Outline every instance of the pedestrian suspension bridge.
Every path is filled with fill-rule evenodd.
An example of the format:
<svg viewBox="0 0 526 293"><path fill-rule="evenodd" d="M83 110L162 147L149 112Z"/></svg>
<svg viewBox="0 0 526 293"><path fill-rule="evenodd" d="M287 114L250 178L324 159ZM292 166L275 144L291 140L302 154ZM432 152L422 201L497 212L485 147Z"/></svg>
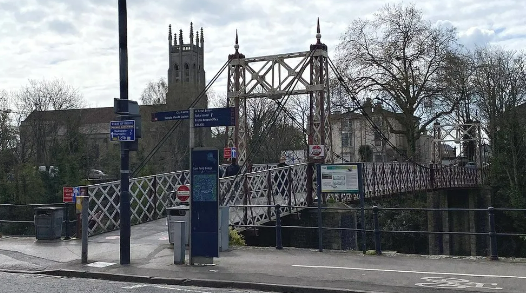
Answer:
<svg viewBox="0 0 526 293"><path fill-rule="evenodd" d="M238 38L236 33L235 53L230 55L223 69L228 68L227 95L230 106L236 109L236 125L227 129L229 139L228 146L238 148L238 161L243 171L237 176L219 178L220 206L230 206L230 224L235 226L260 225L276 219L276 209L270 206L280 205L281 216L298 212L304 207L312 205L315 200L316 181L314 167L316 163L333 163L329 91L329 69L338 72L328 57L326 44L321 43L321 34L318 20L316 43L310 46L309 51L268 56L247 58L239 52ZM309 145L324 145L326 157L310 157L309 162L279 168L274 165L249 164L247 153L248 129L246 100L250 98L269 98L283 106L291 95L308 95L311 105L308 115L308 125L305 131ZM442 189L478 187L482 184L482 169L473 169L435 164L425 165L409 161L385 163L363 163L363 180L366 199L376 198L404 193ZM166 217L166 208L175 205L174 191L181 185L189 184L189 170L184 170L130 179L131 211L131 224L138 224ZM119 229L119 205L120 181L88 185L90 218L95 222L88 231L91 235ZM357 199L357 194L327 194L328 198L341 202L351 202ZM355 103L360 106L359 100L353 98ZM383 136L388 145L390 140Z"/></svg>

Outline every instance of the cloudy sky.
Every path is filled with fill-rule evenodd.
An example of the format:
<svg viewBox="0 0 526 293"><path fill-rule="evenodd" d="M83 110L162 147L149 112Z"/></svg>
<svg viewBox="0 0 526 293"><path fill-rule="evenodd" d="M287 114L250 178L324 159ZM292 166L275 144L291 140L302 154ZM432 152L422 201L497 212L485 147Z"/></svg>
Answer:
<svg viewBox="0 0 526 293"><path fill-rule="evenodd" d="M189 22L193 22L195 28L204 27L205 43L205 68L208 78L213 77L227 59L228 54L233 53L235 30L239 31L240 51L248 57L309 50L310 43L315 42L316 17L320 17L322 41L327 44L331 55L341 36L352 20L362 17L368 17L388 2L377 0L280 0L252 1L246 0L231 1L211 0L128 0L128 30L130 99L138 100L147 82L167 76L168 63L167 34L169 23L175 29L182 28L186 43L189 35ZM59 78L80 90L88 107L113 106L113 98L119 97L117 0L0 0L0 89L14 90L27 83L27 79L46 79ZM523 49L526 44L526 0L421 0L415 5L424 12L425 17L434 23L449 23L457 27L461 42L468 46L476 44L493 43L509 49ZM214 86L214 91L222 94L226 92L226 72Z"/></svg>

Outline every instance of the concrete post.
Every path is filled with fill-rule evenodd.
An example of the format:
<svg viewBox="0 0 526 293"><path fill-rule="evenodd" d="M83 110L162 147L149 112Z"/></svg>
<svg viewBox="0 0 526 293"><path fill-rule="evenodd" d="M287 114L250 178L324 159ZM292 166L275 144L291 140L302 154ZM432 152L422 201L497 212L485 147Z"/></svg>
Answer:
<svg viewBox="0 0 526 293"><path fill-rule="evenodd" d="M174 226L173 234L174 246L174 264L185 264L185 252L186 248L185 237L186 233L185 228L185 221L171 221L171 223L170 224Z"/></svg>
<svg viewBox="0 0 526 293"><path fill-rule="evenodd" d="M219 222L219 250L220 252L227 251L229 248L229 206L222 206L219 213L220 217Z"/></svg>

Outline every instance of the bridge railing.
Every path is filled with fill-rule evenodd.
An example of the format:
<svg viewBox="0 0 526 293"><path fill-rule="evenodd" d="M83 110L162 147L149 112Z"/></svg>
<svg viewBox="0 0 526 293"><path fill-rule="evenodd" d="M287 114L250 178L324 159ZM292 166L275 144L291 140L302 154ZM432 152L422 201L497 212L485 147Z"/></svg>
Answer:
<svg viewBox="0 0 526 293"><path fill-rule="evenodd" d="M221 205L225 206L238 205L246 205L242 208L235 208L230 209L231 217L231 224L256 224L261 223L275 219L275 211L265 207L260 207L257 205L274 205L278 204L282 206L282 214L288 214L292 212L292 206L305 206L307 190L306 164L299 164L279 168L274 166L269 169L223 178L220 181Z"/></svg>
<svg viewBox="0 0 526 293"><path fill-rule="evenodd" d="M307 206L307 164L298 164L279 168L274 165L257 165L254 172L242 174L236 176L221 178L219 186L221 205L254 205L254 207L239 207L231 209L231 224L259 224L276 219L276 213L271 209L257 205L281 205L281 215L299 211L292 207ZM392 194L443 188L475 187L482 182L482 171L460 167L429 167L408 163L395 163L364 163L364 185L366 198L370 198ZM189 184L189 171L185 170L130 179L131 207L131 224L137 224L147 222L166 216L166 208L174 205L175 201L174 192L179 185ZM115 181L87 186L90 197L90 226L89 233L93 234L116 230L119 226L119 205L120 181ZM328 194L327 197L342 202L357 200L357 194ZM315 177L312 187L316 190L316 182Z"/></svg>
<svg viewBox="0 0 526 293"><path fill-rule="evenodd" d="M221 205L245 204L252 205L273 203L283 205L282 215L292 212L291 206L306 206L306 170L307 166L303 164L279 168L274 168L243 174L236 176L220 178L219 182L220 200ZM189 184L189 171L185 170L130 179L131 221L132 225L138 224L158 219L166 216L166 208L175 205L175 199L174 192L179 185ZM117 230L120 224L119 207L120 181L114 181L88 186L89 202L89 234L91 235ZM252 207L254 208L232 209L231 223L260 223L275 219L275 212L265 208Z"/></svg>

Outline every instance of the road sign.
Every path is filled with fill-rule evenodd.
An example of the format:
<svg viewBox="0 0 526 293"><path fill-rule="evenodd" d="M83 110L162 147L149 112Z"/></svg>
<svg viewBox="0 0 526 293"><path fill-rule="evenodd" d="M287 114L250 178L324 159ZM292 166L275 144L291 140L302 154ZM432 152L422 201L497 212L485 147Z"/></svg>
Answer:
<svg viewBox="0 0 526 293"><path fill-rule="evenodd" d="M70 203L74 201L74 188L72 187L63 187L63 202L66 203Z"/></svg>
<svg viewBox="0 0 526 293"><path fill-rule="evenodd" d="M317 158L321 158L325 156L325 146L323 145L309 145L309 157Z"/></svg>
<svg viewBox="0 0 526 293"><path fill-rule="evenodd" d="M111 141L135 141L135 121L133 120L124 120L120 121L111 121L110 124L110 137Z"/></svg>
<svg viewBox="0 0 526 293"><path fill-rule="evenodd" d="M176 193L177 198L182 202L186 202L189 200L190 194L190 188L186 185L180 185L177 190Z"/></svg>
<svg viewBox="0 0 526 293"><path fill-rule="evenodd" d="M235 107L228 107L226 108L220 108L198 109L194 109L194 127L206 127L229 126L235 126Z"/></svg>
<svg viewBox="0 0 526 293"><path fill-rule="evenodd" d="M224 158L227 159L231 158L231 148L229 147L225 148L224 149Z"/></svg>
<svg viewBox="0 0 526 293"><path fill-rule="evenodd" d="M160 112L152 113L151 116L151 122L176 120L189 119L189 110L181 110L179 111L174 111Z"/></svg>

